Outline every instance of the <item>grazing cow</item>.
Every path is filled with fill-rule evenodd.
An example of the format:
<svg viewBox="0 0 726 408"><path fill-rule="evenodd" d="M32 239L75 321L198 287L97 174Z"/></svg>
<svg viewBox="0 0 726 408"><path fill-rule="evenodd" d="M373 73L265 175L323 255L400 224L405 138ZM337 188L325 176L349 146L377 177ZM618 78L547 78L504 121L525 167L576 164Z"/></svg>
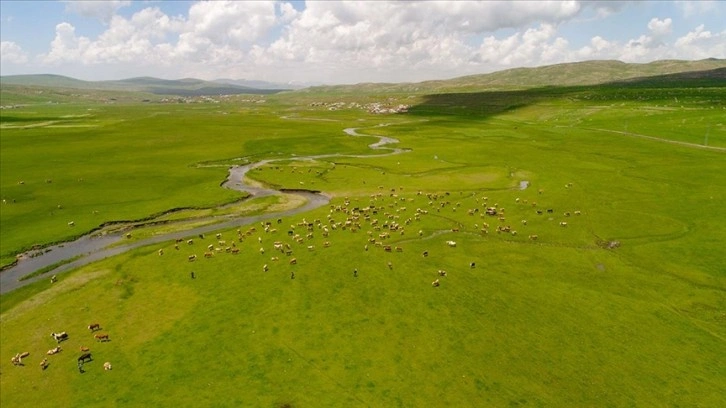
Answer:
<svg viewBox="0 0 726 408"><path fill-rule="evenodd" d="M472 269L476 267L476 266L475 262L471 262L470 264L470 268L472 268Z"/></svg>
<svg viewBox="0 0 726 408"><path fill-rule="evenodd" d="M100 330L101 328L99 323L93 323L88 326L88 329L92 332L97 331L95 330Z"/></svg>
<svg viewBox="0 0 726 408"><path fill-rule="evenodd" d="M298 263L297 262L296 258L292 258L289 262L290 265L294 265Z"/></svg>
<svg viewBox="0 0 726 408"><path fill-rule="evenodd" d="M268 265L266 264L264 265L263 266L263 271L266 272L268 271Z"/></svg>
<svg viewBox="0 0 726 408"><path fill-rule="evenodd" d="M439 280L440 279L436 279L436 280L432 282L432 286L434 287L438 287L440 285Z"/></svg>
<svg viewBox="0 0 726 408"><path fill-rule="evenodd" d="M565 227L567 226L567 222L563 221L559 223L560 226Z"/></svg>
<svg viewBox="0 0 726 408"><path fill-rule="evenodd" d="M394 249L396 249L396 252L403 252L403 248L399 246L398 246Z"/></svg>
<svg viewBox="0 0 726 408"><path fill-rule="evenodd" d="M214 256L214 253L212 252L205 252L204 255L205 258L210 258Z"/></svg>
<svg viewBox="0 0 726 408"><path fill-rule="evenodd" d="M83 352L87 352L91 349L88 347L84 346L80 346L80 351Z"/></svg>
<svg viewBox="0 0 726 408"><path fill-rule="evenodd" d="M62 332L58 333L52 332L54 333L49 334L59 343L65 340L67 340L68 336L69 335L65 332Z"/></svg>
<svg viewBox="0 0 726 408"><path fill-rule="evenodd" d="M92 356L90 352L88 353L84 353L80 356L79 356L77 360L80 365L86 361L92 361Z"/></svg>
<svg viewBox="0 0 726 408"><path fill-rule="evenodd" d="M389 262L387 262L387 265L389 269L392 269L392 264L389 260Z"/></svg>
<svg viewBox="0 0 726 408"><path fill-rule="evenodd" d="M22 365L22 361L21 360L19 352L18 354L11 358L11 360L12 364L17 366L18 365Z"/></svg>
<svg viewBox="0 0 726 408"><path fill-rule="evenodd" d="M427 257L429 255L428 251L424 251L422 254L423 257Z"/></svg>
<svg viewBox="0 0 726 408"><path fill-rule="evenodd" d="M57 280L57 276L55 275L53 275L50 280L51 283L55 283Z"/></svg>
<svg viewBox="0 0 726 408"><path fill-rule="evenodd" d="M109 341L109 335L107 334L95 334L94 337L97 341L102 342Z"/></svg>
<svg viewBox="0 0 726 408"><path fill-rule="evenodd" d="M444 270L438 270L438 275L443 277L447 276L447 272Z"/></svg>
<svg viewBox="0 0 726 408"><path fill-rule="evenodd" d="M260 248L259 251L261 254L264 254L265 252L264 248Z"/></svg>
<svg viewBox="0 0 726 408"><path fill-rule="evenodd" d="M72 226L71 227L75 225L74 221L70 221L69 223L68 221L68 226Z"/></svg>
<svg viewBox="0 0 726 408"><path fill-rule="evenodd" d="M193 239L189 239L187 242L188 245L193 245Z"/></svg>
<svg viewBox="0 0 726 408"><path fill-rule="evenodd" d="M391 252L392 249L390 245L386 245L385 247L384 245L384 250L387 252Z"/></svg>
<svg viewBox="0 0 726 408"><path fill-rule="evenodd" d="M529 239L532 240L536 240L538 239L538 235L529 235Z"/></svg>
<svg viewBox="0 0 726 408"><path fill-rule="evenodd" d="M456 242L454 241L449 240L445 242L447 243L446 244L451 247L456 247Z"/></svg>
<svg viewBox="0 0 726 408"><path fill-rule="evenodd" d="M105 362L103 365L104 370L107 371L111 370L112 368L112 366L110 362Z"/></svg>
<svg viewBox="0 0 726 408"><path fill-rule="evenodd" d="M189 256L188 255L188 260L191 262L196 260L197 256L194 254Z"/></svg>
<svg viewBox="0 0 726 408"><path fill-rule="evenodd" d="M42 370L45 370L47 368L48 364L48 360L45 358L40 362L40 366Z"/></svg>
<svg viewBox="0 0 726 408"><path fill-rule="evenodd" d="M53 355L59 353L61 350L62 352L61 346L58 346L54 348L47 351L47 355Z"/></svg>

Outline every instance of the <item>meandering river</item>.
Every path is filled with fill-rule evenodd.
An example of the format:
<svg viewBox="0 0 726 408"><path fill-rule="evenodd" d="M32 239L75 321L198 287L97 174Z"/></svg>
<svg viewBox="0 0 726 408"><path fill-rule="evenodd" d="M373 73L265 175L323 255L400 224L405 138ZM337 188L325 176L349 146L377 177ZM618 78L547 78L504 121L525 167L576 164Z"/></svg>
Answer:
<svg viewBox="0 0 726 408"><path fill-rule="evenodd" d="M281 191L259 186L254 186L243 183L246 173L252 169L273 162L292 158L264 160L246 165L230 167L228 176L222 187L250 193L250 198L286 194L296 195L305 199L305 204L297 208L253 216L235 217L225 217L219 222L220 217L199 218L194 221L215 221L212 224L150 237L122 245L114 245L124 240L127 232L103 233L96 232L85 235L73 241L48 247L36 256L31 257L25 256L18 260L17 264L0 272L0 294L4 294L20 287L62 272L68 271L105 258L117 255L136 248L177 239L183 239L223 229L228 229L259 222L269 219L303 213L327 204L330 198L324 194L305 191ZM291 159L298 160L311 160L335 157L377 157L403 153L407 149L393 148L385 145L399 143L397 139L383 136L358 134L356 128L348 128L343 130L347 134L355 137L362 136L375 137L379 139L376 143L370 144L369 148L376 150L388 150L388 152L376 155L356 155L334 154L306 156L296 156ZM62 262L67 262L44 274L23 280L19 279L40 269L49 267Z"/></svg>

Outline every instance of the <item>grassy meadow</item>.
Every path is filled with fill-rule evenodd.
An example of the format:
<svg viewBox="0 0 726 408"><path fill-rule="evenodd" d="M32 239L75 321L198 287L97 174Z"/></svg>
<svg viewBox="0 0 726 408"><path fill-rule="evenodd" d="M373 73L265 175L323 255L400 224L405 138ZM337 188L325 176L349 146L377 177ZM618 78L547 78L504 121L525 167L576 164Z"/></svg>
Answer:
<svg viewBox="0 0 726 408"><path fill-rule="evenodd" d="M220 188L228 166L271 158L285 159L251 170L248 178L277 188L317 190L332 196L330 205L305 213L229 230L174 248L174 242L147 246L58 275L58 283L38 282L0 296L0 404L4 406L240 406L285 407L358 406L378 407L461 406L521 407L726 406L726 272L722 247L726 247L725 88L718 81L691 87L602 86L437 94L304 92L261 96L228 98L217 103L173 104L159 102L101 104L84 101L29 105L0 112L1 257L4 265L26 248L73 238L111 221L177 218L201 220L222 204L240 201L244 195ZM376 115L350 104L378 102L412 104L408 113ZM405 153L383 156L386 151L368 149L375 136L394 137ZM259 211L285 200L285 196L237 204L235 211ZM89 346L94 358L80 375L76 365L80 346ZM50 332L69 332L60 354L45 356L56 344ZM86 326L97 321L111 341L98 343ZM25 366L12 366L10 357L28 350ZM149 236L167 227L146 227L140 236ZM342 131L348 127L370 137L351 137ZM44 371L37 364L46 356L50 365ZM308 155L338 155L307 161Z"/></svg>

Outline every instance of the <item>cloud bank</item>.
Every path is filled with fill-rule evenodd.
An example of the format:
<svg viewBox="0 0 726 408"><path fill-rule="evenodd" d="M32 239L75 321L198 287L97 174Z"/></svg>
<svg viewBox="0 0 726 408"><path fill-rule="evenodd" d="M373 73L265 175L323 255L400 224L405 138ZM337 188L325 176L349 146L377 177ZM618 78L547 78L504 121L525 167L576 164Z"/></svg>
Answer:
<svg viewBox="0 0 726 408"><path fill-rule="evenodd" d="M654 17L642 27L640 36L625 41L608 38L607 33L593 36L583 45L575 45L559 32L562 26L586 17L596 19L611 18L629 7L631 2L597 1L532 1L500 2L490 1L350 2L326 1L305 3L304 9L296 9L292 3L271 1L217 1L193 3L185 15L168 15L155 2L127 17L118 13L130 2L107 1L103 2L67 2L65 10L104 23L104 31L94 36L81 36L69 22L59 22L46 52L31 56L16 42L2 41L2 65L16 69L28 63L81 78L89 74L122 77L149 75L167 78L193 77L211 79L223 77L305 82L342 83L373 82L411 82L452 77L522 66L532 66L592 59L615 59L627 62L646 62L659 59L679 59L726 58L726 30L712 32L703 25L694 26L687 34L674 38L672 17ZM710 3L699 5L684 2L683 13L698 13L697 7L709 11Z"/></svg>

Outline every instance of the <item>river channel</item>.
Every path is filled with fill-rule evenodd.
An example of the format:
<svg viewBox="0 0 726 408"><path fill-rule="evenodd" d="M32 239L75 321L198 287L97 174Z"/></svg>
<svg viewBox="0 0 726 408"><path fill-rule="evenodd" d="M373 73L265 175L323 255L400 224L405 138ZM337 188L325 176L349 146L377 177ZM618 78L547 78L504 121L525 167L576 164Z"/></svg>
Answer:
<svg viewBox="0 0 726 408"><path fill-rule="evenodd" d="M388 150L386 153L374 155L353 155L337 154L302 156L295 156L290 158L265 160L240 166L229 167L229 175L221 187L249 193L248 199L274 195L290 194L302 197L305 201L304 205L296 208L278 212L272 212L254 216L237 217L233 216L219 217L199 218L194 221L212 221L212 224L150 237L122 245L114 245L125 239L128 228L119 228L124 232L104 233L96 232L85 235L73 241L47 247L40 251L34 251L37 255L32 257L22 256L15 265L0 272L0 295L23 286L88 264L103 259L120 254L139 247L206 234L214 231L233 228L259 222L273 218L279 218L309 211L327 204L330 198L324 194L306 191L281 191L259 186L252 186L244 183L245 174L252 169L276 161L291 160L312 160L336 157L378 157L404 153L406 149L395 148L386 146L400 141L389 137L356 133L358 128L348 128L343 130L347 135L356 137L360 136L375 137L380 139L367 147L376 150ZM38 270L61 262L65 263L46 273L27 279L19 279ZM132 227L134 223L129 223L128 227Z"/></svg>

